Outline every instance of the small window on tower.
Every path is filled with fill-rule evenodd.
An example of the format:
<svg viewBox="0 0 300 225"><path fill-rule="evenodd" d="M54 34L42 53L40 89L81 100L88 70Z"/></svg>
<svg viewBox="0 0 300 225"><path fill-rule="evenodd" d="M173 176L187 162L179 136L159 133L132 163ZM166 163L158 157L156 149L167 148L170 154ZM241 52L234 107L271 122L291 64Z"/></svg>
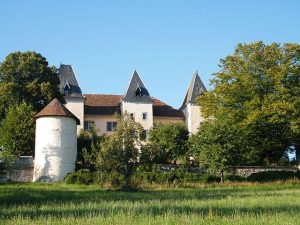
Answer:
<svg viewBox="0 0 300 225"><path fill-rule="evenodd" d="M147 139L147 130L143 130L141 134L140 140L141 139L142 141L146 141Z"/></svg>
<svg viewBox="0 0 300 225"><path fill-rule="evenodd" d="M64 94L65 96L69 95L70 91L70 86L67 81L64 87Z"/></svg>
<svg viewBox="0 0 300 225"><path fill-rule="evenodd" d="M130 114L131 119L135 120L134 119L134 115L135 114L131 113Z"/></svg>
<svg viewBox="0 0 300 225"><path fill-rule="evenodd" d="M139 85L138 85L135 90L135 95L138 96L142 96L142 90Z"/></svg>
<svg viewBox="0 0 300 225"><path fill-rule="evenodd" d="M142 119L145 120L147 120L147 113L144 112L142 115Z"/></svg>

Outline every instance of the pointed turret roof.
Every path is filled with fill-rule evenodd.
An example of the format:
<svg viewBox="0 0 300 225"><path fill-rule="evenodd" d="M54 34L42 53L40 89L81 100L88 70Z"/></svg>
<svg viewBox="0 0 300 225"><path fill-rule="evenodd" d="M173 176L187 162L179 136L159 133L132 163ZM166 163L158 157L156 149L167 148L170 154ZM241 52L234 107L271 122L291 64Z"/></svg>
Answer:
<svg viewBox="0 0 300 225"><path fill-rule="evenodd" d="M75 119L78 126L80 124L80 120L63 105L59 100L55 98L43 109L40 112L34 116L34 119L41 118L39 117L56 116L69 117Z"/></svg>
<svg viewBox="0 0 300 225"><path fill-rule="evenodd" d="M196 71L193 75L192 79L187 92L183 103L181 108L182 108L189 104L189 103L196 104L197 97L201 95L205 92L207 91L207 90L204 85L202 81L199 76L198 71Z"/></svg>
<svg viewBox="0 0 300 225"><path fill-rule="evenodd" d="M151 103L152 101L152 100L148 91L145 87L141 79L136 70L135 70L133 74L128 88L123 98L124 101L130 102L147 103Z"/></svg>
<svg viewBox="0 0 300 225"><path fill-rule="evenodd" d="M59 88L61 93L64 94L66 89L68 92L68 96L73 97L82 97L82 93L80 88L73 70L71 65L67 65L61 64L59 70L59 74L60 84Z"/></svg>

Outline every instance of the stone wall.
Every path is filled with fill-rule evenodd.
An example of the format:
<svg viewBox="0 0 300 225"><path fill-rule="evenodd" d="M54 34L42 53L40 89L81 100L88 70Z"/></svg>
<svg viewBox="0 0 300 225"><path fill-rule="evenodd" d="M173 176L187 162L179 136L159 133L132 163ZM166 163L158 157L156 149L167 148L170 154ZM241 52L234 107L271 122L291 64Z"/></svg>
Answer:
<svg viewBox="0 0 300 225"><path fill-rule="evenodd" d="M260 167L256 166L258 167L243 167L231 168L235 170L236 174L240 176L247 177L254 173L256 173L268 171L292 171L296 172L298 170L297 168L289 167Z"/></svg>

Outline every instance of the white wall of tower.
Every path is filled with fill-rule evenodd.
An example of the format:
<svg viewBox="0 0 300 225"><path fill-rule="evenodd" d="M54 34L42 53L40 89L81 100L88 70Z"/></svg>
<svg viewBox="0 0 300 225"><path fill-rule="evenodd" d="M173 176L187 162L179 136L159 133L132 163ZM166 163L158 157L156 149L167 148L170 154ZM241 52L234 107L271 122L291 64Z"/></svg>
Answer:
<svg viewBox="0 0 300 225"><path fill-rule="evenodd" d="M52 181L50 182L62 181L68 173L74 172L75 168L75 162L77 154L77 142L76 123L75 119L67 117L55 116L47 116L36 119L36 135L35 152L34 169L33 180L34 182L38 180L42 177L47 177Z"/></svg>
<svg viewBox="0 0 300 225"><path fill-rule="evenodd" d="M79 134L80 130L82 130L84 127L84 98L83 98L65 97L66 102L65 107L75 115L80 121L80 125L77 125L77 134Z"/></svg>
<svg viewBox="0 0 300 225"><path fill-rule="evenodd" d="M122 113L123 115L126 111L129 114L133 113L134 119L135 121L140 123L146 131L153 127L153 110L152 103L135 103L122 101ZM146 113L147 115L147 119L143 119L143 113Z"/></svg>

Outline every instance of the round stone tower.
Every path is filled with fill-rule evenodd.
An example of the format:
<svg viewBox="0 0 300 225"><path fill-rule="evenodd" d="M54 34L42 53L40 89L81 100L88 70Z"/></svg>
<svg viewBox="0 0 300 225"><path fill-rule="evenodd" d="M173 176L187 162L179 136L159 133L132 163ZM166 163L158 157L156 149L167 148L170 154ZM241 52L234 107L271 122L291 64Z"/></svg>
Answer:
<svg viewBox="0 0 300 225"><path fill-rule="evenodd" d="M77 152L77 127L80 123L79 119L72 114L66 107L61 104L59 100L54 99L40 112L34 117L36 121L36 129L35 152L33 182L38 181L54 182L63 180L67 174L74 171Z"/></svg>

